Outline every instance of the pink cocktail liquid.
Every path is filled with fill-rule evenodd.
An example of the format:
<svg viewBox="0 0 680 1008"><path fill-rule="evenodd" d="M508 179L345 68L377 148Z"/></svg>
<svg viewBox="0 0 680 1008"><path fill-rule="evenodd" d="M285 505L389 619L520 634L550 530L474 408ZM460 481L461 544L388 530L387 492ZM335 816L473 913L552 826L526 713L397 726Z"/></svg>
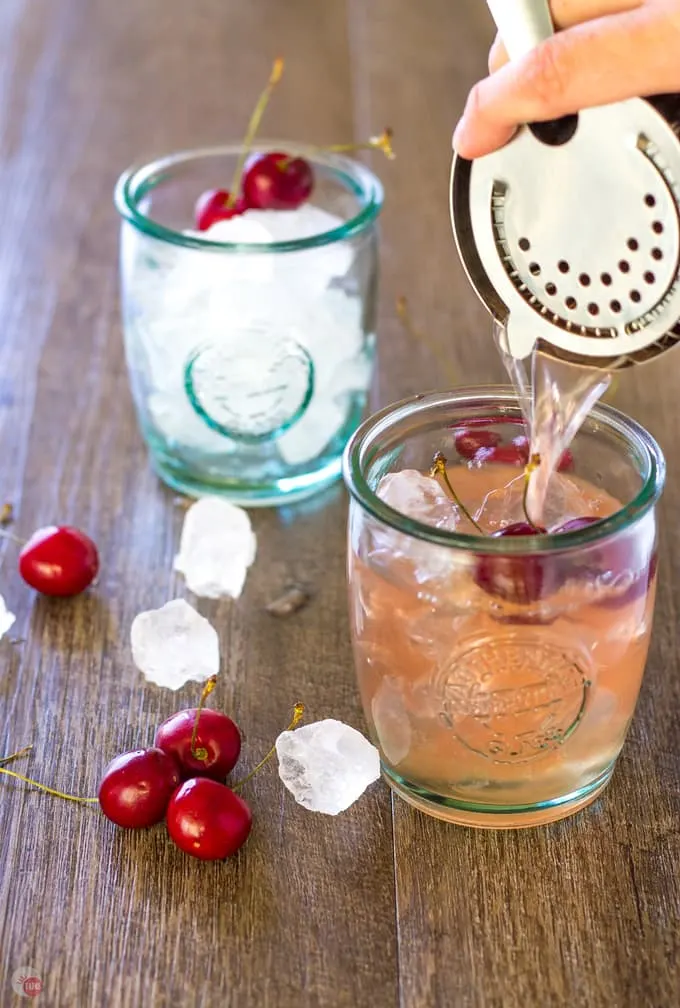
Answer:
<svg viewBox="0 0 680 1008"><path fill-rule="evenodd" d="M359 687L365 713L391 785L413 804L453 822L497 828L533 825L558 819L589 803L608 782L635 707L649 644L655 586L655 536L653 515L593 545L537 555L483 556L484 537L479 537L479 553L436 546L392 529L356 511L351 525L349 566L352 629ZM449 477L458 496L487 534L521 518L523 477L520 469L494 464L478 466L448 466ZM475 530L427 478L398 473L385 477L377 493L390 504L441 528L475 534ZM577 477L557 475L545 509L548 531L573 517L607 517L621 508L619 500Z"/></svg>

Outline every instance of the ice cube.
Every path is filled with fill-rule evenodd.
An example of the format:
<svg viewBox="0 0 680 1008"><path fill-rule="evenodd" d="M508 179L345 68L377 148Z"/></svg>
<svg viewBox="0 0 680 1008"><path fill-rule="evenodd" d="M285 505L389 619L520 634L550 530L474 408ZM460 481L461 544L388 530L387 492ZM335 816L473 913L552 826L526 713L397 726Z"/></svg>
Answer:
<svg viewBox="0 0 680 1008"><path fill-rule="evenodd" d="M211 241L228 243L267 244L276 239L274 233L266 224L273 218L262 212L257 218L251 211L225 220L218 220L201 235Z"/></svg>
<svg viewBox="0 0 680 1008"><path fill-rule="evenodd" d="M140 613L134 618L131 628L131 644L133 661L148 681L173 690L178 690L189 681L202 682L219 672L219 645L217 633L210 623L183 599L174 599L158 609Z"/></svg>
<svg viewBox="0 0 680 1008"><path fill-rule="evenodd" d="M282 732L276 741L280 778L297 802L309 810L336 815L351 806L380 775L379 751L357 730L335 719L326 719L321 721L305 725L295 730Z"/></svg>
<svg viewBox="0 0 680 1008"><path fill-rule="evenodd" d="M351 268L354 255L353 249L347 241L337 241L307 249L272 256L277 281L286 285L292 284L295 288L309 296L309 292L321 292L336 280L345 276ZM262 224L271 234L271 240L278 242L290 242L317 236L340 228L344 223L343 218L307 203L297 209L287 211L249 210L243 215L244 219Z"/></svg>
<svg viewBox="0 0 680 1008"><path fill-rule="evenodd" d="M186 513L181 538L179 551L174 562L174 569L183 574L188 588L198 596L212 598L229 597L238 598L242 592L247 572L254 560L256 552L256 538L246 511L219 497L207 496L195 502Z"/></svg>
<svg viewBox="0 0 680 1008"><path fill-rule="evenodd" d="M346 423L356 393L365 393L370 382L372 367L371 355L365 352L359 301L338 290L330 290L316 302L311 302L303 325L293 329L310 356L314 367L314 391L308 407L299 420L280 436L278 445L281 456L290 465L302 464L319 456Z"/></svg>
<svg viewBox="0 0 680 1008"><path fill-rule="evenodd" d="M407 516L435 527L455 531L460 519L458 508L435 479L424 475L416 470L407 469L397 472L389 473L382 477L377 489L377 495L391 507Z"/></svg>
<svg viewBox="0 0 680 1008"><path fill-rule="evenodd" d="M389 571L389 578L405 578L408 583L414 581L418 587L433 583L438 591L442 581L446 581L448 593L460 590L457 581L461 576L466 586L469 570L475 564L473 555L455 551L397 531L381 523L369 521L364 528L368 539L366 547L373 566ZM394 509L412 518L439 529L470 534L473 530L465 518L461 516L455 504L445 493L437 481L415 470L407 469L385 475L378 485L377 494Z"/></svg>
<svg viewBox="0 0 680 1008"><path fill-rule="evenodd" d="M0 594L0 638L6 634L15 622L16 616L7 609L7 607L4 599Z"/></svg>
<svg viewBox="0 0 680 1008"><path fill-rule="evenodd" d="M279 451L284 461L291 466L303 464L319 456L342 426L346 416L346 407L333 399L325 399L319 395L313 396L303 416L279 437L278 442Z"/></svg>
<svg viewBox="0 0 680 1008"><path fill-rule="evenodd" d="M376 733L385 757L394 765L399 764L408 754L411 746L412 736L411 724L406 710L401 686L395 678L386 676L382 681L378 690L371 703L371 711Z"/></svg>
<svg viewBox="0 0 680 1008"><path fill-rule="evenodd" d="M236 450L236 442L209 427L203 418L197 414L181 386L172 390L152 393L147 400L147 408L155 428L170 444L212 454L227 454Z"/></svg>
<svg viewBox="0 0 680 1008"><path fill-rule="evenodd" d="M570 519L598 513L598 509L605 499L592 488L586 489L564 474L554 473L549 482L544 504L543 512L540 516L532 513L529 505L529 511L532 520L550 530ZM514 523L526 521L524 506L525 476L521 474L502 487L487 494L474 517L488 534Z"/></svg>

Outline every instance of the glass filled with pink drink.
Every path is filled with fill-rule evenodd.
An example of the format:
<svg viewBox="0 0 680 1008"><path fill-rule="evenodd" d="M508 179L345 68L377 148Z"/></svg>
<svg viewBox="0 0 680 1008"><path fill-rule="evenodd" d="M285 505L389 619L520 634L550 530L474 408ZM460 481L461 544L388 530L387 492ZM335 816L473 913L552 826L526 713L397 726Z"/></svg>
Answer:
<svg viewBox="0 0 680 1008"><path fill-rule="evenodd" d="M352 498L349 522L349 583L351 624L357 676L364 711L389 784L404 799L424 811L454 823L491 828L513 828L548 823L574 813L595 799L609 782L637 703L650 638L656 581L657 535L655 507L664 486L665 464L658 444L640 425L609 406L593 409L550 481L540 517L528 513L526 490L529 453L523 417L514 392L504 388L482 388L417 396L380 411L358 429L344 454L345 479Z"/></svg>

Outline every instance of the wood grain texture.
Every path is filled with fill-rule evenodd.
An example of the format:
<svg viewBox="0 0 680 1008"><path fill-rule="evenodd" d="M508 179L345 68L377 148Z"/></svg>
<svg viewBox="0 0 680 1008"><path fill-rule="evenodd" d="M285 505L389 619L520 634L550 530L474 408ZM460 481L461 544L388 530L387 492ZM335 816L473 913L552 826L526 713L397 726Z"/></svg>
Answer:
<svg viewBox="0 0 680 1008"><path fill-rule="evenodd" d="M101 769L116 752L150 742L155 725L175 709L195 703L194 689L171 695L143 684L128 654L129 625L135 614L183 592L171 571L183 510L150 473L133 416L121 345L117 299L117 225L110 196L117 173L139 157L239 136L274 54L287 57L286 77L267 114L272 134L321 143L364 137L389 123L397 134L398 161L378 165L388 197L383 221L380 364L372 405L442 384L436 356L401 330L393 308L398 294L407 295L415 321L468 384L503 377L490 349L488 322L462 275L451 236L446 203L451 131L469 85L483 72L491 27L482 0L248 0L118 0L2 0L0 20L0 495L15 504L17 535L54 520L78 524L92 532L102 552L102 575L94 593L62 604L36 600L16 575L16 546L0 542L0 589L18 620L12 634L24 643L0 642L0 751L36 745L26 771L79 794L94 794ZM162 827L137 835L110 828L93 810L0 783L0 1006L16 1004L9 980L18 966L32 966L46 983L38 1002L56 1008L195 1008L345 1008L561 1008L674 1008L680 1000L680 900L678 608L680 482L672 453L680 437L675 357L623 376L618 403L657 434L670 459L656 630L640 706L612 787L596 807L570 822L519 834L487 834L447 827L392 801L381 784L338 820L311 815L293 804L270 767L248 788L256 819L253 837L233 862L218 866L191 862L168 844ZM348 643L344 575L345 494L339 486L304 506L254 514L260 554L239 603L198 605L218 628L225 662L214 703L234 712L245 733L243 765L252 766L284 725L295 700L304 699L311 719L332 715L362 727ZM313 603L288 621L274 620L263 608L291 578L314 585Z"/></svg>

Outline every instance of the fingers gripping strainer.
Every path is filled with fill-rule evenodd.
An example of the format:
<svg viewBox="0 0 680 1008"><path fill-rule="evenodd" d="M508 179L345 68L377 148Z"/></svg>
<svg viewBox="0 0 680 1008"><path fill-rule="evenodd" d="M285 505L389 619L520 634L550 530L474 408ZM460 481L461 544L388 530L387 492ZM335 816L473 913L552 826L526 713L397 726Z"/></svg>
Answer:
<svg viewBox="0 0 680 1008"><path fill-rule="evenodd" d="M537 343L544 352L563 359L610 369L649 359L680 342L680 143L668 118L650 100L634 99L596 108L550 123L523 127L504 149L471 162L454 156L451 183L451 215L458 250L471 283L488 310L505 327L506 353L523 360ZM546 0L487 0L511 58L518 58L552 34L552 24Z"/></svg>

